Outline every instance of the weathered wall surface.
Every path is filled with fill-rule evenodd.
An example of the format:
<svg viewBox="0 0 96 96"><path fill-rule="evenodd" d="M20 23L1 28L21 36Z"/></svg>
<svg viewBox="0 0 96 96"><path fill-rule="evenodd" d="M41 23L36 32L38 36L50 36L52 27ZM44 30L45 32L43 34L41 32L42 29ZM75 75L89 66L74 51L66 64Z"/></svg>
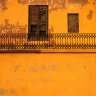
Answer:
<svg viewBox="0 0 96 96"><path fill-rule="evenodd" d="M95 96L96 94L96 54L63 54L65 53L57 54L45 54L41 53L43 54L0 54L0 96Z"/></svg>
<svg viewBox="0 0 96 96"><path fill-rule="evenodd" d="M45 54L41 53L43 54L0 54L0 96L95 96L96 94L96 54L77 54L58 54ZM51 2L50 3L49 24L49 28L50 32L55 32L53 33L60 32L67 33L67 13L79 13L80 19L79 17L80 27L80 33L95 33L96 31L95 24L96 26L96 5L93 0L87 0L79 2L80 0L74 1L76 2L71 1L70 3L64 3L63 7L62 2L64 1L57 3L56 4L57 0L51 0L56 2L54 4ZM10 1L4 0L0 0L0 26L6 25L10 26L15 27L15 29L22 26L26 28L26 25L28 25L28 5L24 3L26 2L21 2L21 0L8 0ZM35 5L38 0L35 1L33 0ZM58 7L51 6L53 5L57 6ZM45 0L42 2L47 1Z"/></svg>
<svg viewBox="0 0 96 96"><path fill-rule="evenodd" d="M49 5L49 22L48 20L49 26L48 25L49 29L49 32L60 33L68 33L67 14L70 13L79 13L79 30L80 28L79 32L82 33L95 33L96 31L95 24L96 26L96 4L95 0L68 0L70 1L66 0L50 0L52 1L48 0L29 0L31 2L29 3L28 0L10 0L11 1L5 0L1 0L0 3L0 24L3 24L4 26L4 20L7 19L10 21L8 23L11 25L16 26L17 24L23 26L28 26L28 4L47 4ZM25 27L26 29L26 33L27 31L27 27Z"/></svg>

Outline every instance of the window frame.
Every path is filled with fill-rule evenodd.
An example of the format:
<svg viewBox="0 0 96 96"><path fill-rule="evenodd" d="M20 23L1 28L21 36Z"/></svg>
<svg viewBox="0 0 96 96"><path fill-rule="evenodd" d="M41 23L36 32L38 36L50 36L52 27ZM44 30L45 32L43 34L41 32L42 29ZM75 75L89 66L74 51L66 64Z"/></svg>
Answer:
<svg viewBox="0 0 96 96"><path fill-rule="evenodd" d="M66 29L68 29L68 33L79 33L79 13L68 13L67 16L67 24L68 28ZM77 19L78 17L77 22L78 23L76 31L70 31L69 26L69 15L73 15L76 16L77 14Z"/></svg>
<svg viewBox="0 0 96 96"><path fill-rule="evenodd" d="M31 38L31 37L39 37L40 38L40 37L46 37L48 33L48 5L30 5L28 6L28 38ZM36 15L37 14L39 16L37 17L37 22L36 25L37 25L37 31L34 36L34 32L32 36L32 29L31 28L32 28L32 24L31 23L32 23L32 20L33 18L31 17L34 14ZM40 21L40 15L42 14L40 12L42 12L45 11L45 13L44 14L46 15L46 20L44 22L43 21L42 22ZM31 9L32 7L37 7L38 12L36 12L36 14L35 14L35 12L32 13ZM44 30L43 31L42 30L41 31L39 27L45 25L46 26L45 31ZM41 11L41 9L39 9L45 7L46 10ZM44 32L43 35L42 32ZM44 22L46 22L44 23ZM34 10L34 9L33 9ZM36 19L36 18L35 18ZM31 20L31 21L30 21ZM43 23L42 23L43 22ZM41 33L40 33L41 32Z"/></svg>

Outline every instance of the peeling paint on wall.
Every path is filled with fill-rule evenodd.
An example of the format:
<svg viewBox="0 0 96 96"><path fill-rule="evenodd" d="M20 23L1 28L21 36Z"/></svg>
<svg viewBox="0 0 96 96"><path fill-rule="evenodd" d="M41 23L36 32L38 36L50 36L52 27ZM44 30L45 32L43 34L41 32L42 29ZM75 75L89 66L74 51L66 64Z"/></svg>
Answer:
<svg viewBox="0 0 96 96"><path fill-rule="evenodd" d="M27 1L29 0L25 0L21 1L23 0L19 0L17 1L21 4L27 4L40 5L40 4L45 5L49 5L49 9L50 11L54 11L55 10L56 12L57 9L61 9L65 8L66 0L31 0Z"/></svg>
<svg viewBox="0 0 96 96"><path fill-rule="evenodd" d="M68 0L69 3L77 3L82 5L82 6L88 3L88 0Z"/></svg>
<svg viewBox="0 0 96 96"><path fill-rule="evenodd" d="M4 24L1 24L0 27L0 33L15 33L13 32L20 33L26 33L27 28L27 24L23 25L20 25L18 20L16 24L11 24L9 23L9 19L5 19L4 22Z"/></svg>

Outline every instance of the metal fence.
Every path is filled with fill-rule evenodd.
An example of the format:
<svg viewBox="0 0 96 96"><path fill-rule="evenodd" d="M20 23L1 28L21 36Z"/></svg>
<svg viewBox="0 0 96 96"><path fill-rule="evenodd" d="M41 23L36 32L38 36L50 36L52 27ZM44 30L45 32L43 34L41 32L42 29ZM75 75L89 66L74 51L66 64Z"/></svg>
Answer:
<svg viewBox="0 0 96 96"><path fill-rule="evenodd" d="M48 34L45 36L31 36L29 39L28 34L24 33L9 33L11 34L7 33L9 34L0 34L0 52L45 52L43 51L48 52L53 52L53 51L57 52L61 51L61 52L65 51L64 52L72 50L76 51L81 50L82 53L82 50L91 50L96 49L96 34L94 33L71 33L73 34L69 33L52 33Z"/></svg>

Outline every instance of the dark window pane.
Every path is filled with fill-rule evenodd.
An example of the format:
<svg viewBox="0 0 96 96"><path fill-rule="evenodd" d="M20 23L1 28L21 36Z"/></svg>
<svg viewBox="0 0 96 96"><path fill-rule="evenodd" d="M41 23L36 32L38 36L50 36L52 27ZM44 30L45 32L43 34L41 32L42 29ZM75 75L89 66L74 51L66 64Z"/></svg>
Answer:
<svg viewBox="0 0 96 96"><path fill-rule="evenodd" d="M79 14L72 14L74 13L70 14L72 13L68 14L68 32L79 32Z"/></svg>
<svg viewBox="0 0 96 96"><path fill-rule="evenodd" d="M37 32L37 25L31 25L31 32Z"/></svg>
<svg viewBox="0 0 96 96"><path fill-rule="evenodd" d="M47 14L44 13L40 14L40 21L43 22L41 21L46 21L46 15Z"/></svg>

